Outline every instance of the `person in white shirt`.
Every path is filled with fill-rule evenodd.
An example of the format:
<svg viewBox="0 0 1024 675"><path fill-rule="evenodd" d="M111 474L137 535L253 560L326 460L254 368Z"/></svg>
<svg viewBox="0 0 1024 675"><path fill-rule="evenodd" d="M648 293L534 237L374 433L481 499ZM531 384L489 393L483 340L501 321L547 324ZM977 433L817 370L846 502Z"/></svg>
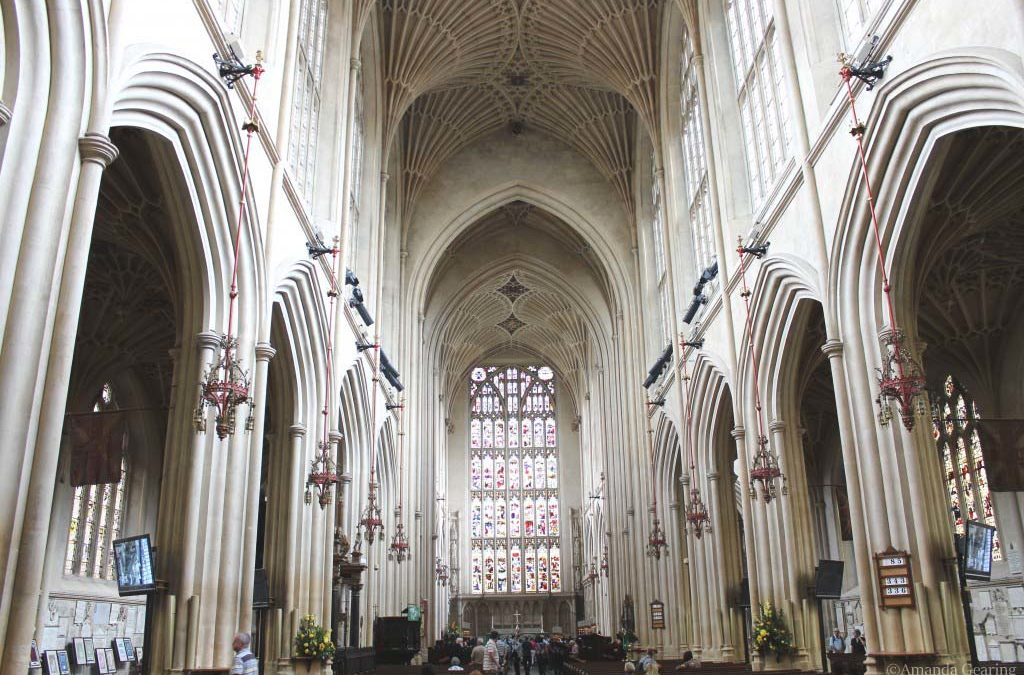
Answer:
<svg viewBox="0 0 1024 675"><path fill-rule="evenodd" d="M257 657L249 650L251 640L249 634L240 632L235 635L232 642L232 647L235 653L233 664L229 675L258 675L259 671L259 666Z"/></svg>
<svg viewBox="0 0 1024 675"><path fill-rule="evenodd" d="M461 666L461 660L457 657L452 657L449 668L448 667L447 672L461 672L465 670Z"/></svg>
<svg viewBox="0 0 1024 675"><path fill-rule="evenodd" d="M485 646L483 661L483 671L485 675L496 675L500 670L501 666L500 655L497 644L498 633L492 630L490 637Z"/></svg>

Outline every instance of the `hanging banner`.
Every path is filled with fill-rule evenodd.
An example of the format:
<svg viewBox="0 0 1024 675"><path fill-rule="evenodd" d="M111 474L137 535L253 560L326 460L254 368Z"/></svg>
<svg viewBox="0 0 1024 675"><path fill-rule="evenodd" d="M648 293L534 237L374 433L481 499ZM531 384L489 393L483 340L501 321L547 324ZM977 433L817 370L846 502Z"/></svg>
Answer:
<svg viewBox="0 0 1024 675"><path fill-rule="evenodd" d="M976 423L985 462L990 492L1009 492L1024 491L1024 419L977 419Z"/></svg>
<svg viewBox="0 0 1024 675"><path fill-rule="evenodd" d="M121 477L121 466L126 444L127 414L115 411L88 415L75 415L66 417L65 427L69 437L70 447L70 484L75 487L119 482Z"/></svg>

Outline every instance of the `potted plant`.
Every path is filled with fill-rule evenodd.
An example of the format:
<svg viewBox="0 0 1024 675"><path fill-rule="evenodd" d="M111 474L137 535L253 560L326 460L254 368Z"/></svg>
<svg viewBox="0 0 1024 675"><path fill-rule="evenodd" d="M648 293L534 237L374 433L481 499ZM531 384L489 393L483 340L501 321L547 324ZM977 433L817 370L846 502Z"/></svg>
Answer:
<svg viewBox="0 0 1024 675"><path fill-rule="evenodd" d="M312 660L319 660L326 664L330 663L335 653L335 646L331 637L331 632L319 624L314 615L305 615L301 620L294 640L295 658L299 660L306 660L307 671Z"/></svg>
<svg viewBox="0 0 1024 675"><path fill-rule="evenodd" d="M792 636L784 621L783 612L774 608L770 603L762 603L759 608L759 612L753 623L752 641L753 647L763 656L769 652L774 652L778 661L784 655L790 654L793 649Z"/></svg>

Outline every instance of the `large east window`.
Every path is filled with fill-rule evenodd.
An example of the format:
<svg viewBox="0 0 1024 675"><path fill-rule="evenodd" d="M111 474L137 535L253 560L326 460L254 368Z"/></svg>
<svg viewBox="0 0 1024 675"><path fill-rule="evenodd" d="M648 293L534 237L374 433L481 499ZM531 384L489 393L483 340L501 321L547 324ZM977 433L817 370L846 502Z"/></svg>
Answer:
<svg viewBox="0 0 1024 675"><path fill-rule="evenodd" d="M327 0L301 0L296 61L296 67L288 158L295 185L307 204L311 204L314 185L317 141L321 104L321 89L323 70L323 61L327 15Z"/></svg>
<svg viewBox="0 0 1024 675"><path fill-rule="evenodd" d="M555 409L555 375L549 366L506 367L476 367L470 373L470 488L471 592L475 594L500 593L547 593L562 591L558 436Z"/></svg>
<svg viewBox="0 0 1024 675"><path fill-rule="evenodd" d="M692 44L688 32L684 30L682 40L681 85L681 122L683 151L690 225L694 252L694 259L698 274L710 265L715 257L710 215L707 161L703 131L703 123L700 102L697 69L700 65L695 62Z"/></svg>
<svg viewBox="0 0 1024 675"><path fill-rule="evenodd" d="M950 376L945 379L943 390L932 398L935 408L934 433L944 471L951 518L956 534L965 534L965 523L969 520L981 521L994 527L996 523L982 449L977 428L979 416L976 406L956 380ZM992 560L1002 560L1001 545L997 534L994 539Z"/></svg>
<svg viewBox="0 0 1024 675"><path fill-rule="evenodd" d="M94 456L98 453L113 456L113 467L110 460L87 466L77 457L72 460L72 484L81 483L74 488L64 570L65 574L112 580L114 576L114 561L111 543L120 536L125 502L126 468L124 449L127 440L122 415L118 414L113 388L107 383L102 389L93 408L93 414L85 417L77 417L70 427L73 444L86 448L86 455ZM98 482L113 479L113 482Z"/></svg>
<svg viewBox="0 0 1024 675"><path fill-rule="evenodd" d="M764 0L727 0L727 15L731 52L745 148L746 161L751 187L751 200L755 210L763 206L779 178L790 156L790 143L789 118L785 101L785 86L780 49L776 35L774 19Z"/></svg>

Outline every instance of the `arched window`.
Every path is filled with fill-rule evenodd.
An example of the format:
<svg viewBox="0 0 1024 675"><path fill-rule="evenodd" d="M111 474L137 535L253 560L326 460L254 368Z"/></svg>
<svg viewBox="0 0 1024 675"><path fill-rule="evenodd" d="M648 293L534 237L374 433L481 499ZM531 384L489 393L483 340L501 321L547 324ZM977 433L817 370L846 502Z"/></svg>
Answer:
<svg viewBox="0 0 1024 675"><path fill-rule="evenodd" d="M321 87L323 71L323 61L327 15L327 0L301 0L290 138L288 157L295 185L307 204L311 204L314 185L317 141L321 103Z"/></svg>
<svg viewBox="0 0 1024 675"><path fill-rule="evenodd" d="M934 434L943 468L952 523L957 534L964 534L966 521L971 520L981 521L994 527L996 523L977 424L979 417L977 407L961 386L952 376L947 376L942 392L933 396L934 414ZM1000 539L996 533L993 548L993 560L1002 560Z"/></svg>
<svg viewBox="0 0 1024 675"><path fill-rule="evenodd" d="M777 40L773 15L765 0L727 0L727 15L730 43L749 177L751 185L751 202L756 212L764 205L790 156L790 143L789 118L785 98L785 84L779 45Z"/></svg>
<svg viewBox="0 0 1024 675"><path fill-rule="evenodd" d="M98 471L95 476L85 475L71 478L74 489L64 570L65 574L110 580L114 578L114 562L111 542L120 537L126 500L125 492L127 468L124 452L126 434L122 415L118 414L114 390L110 384L105 384L97 398L92 415L77 417L71 427L73 436L72 443L101 455L113 455L113 466ZM120 469L118 473L116 454L120 450ZM118 480L110 482L100 482L104 476ZM81 466L81 460L73 457L73 462ZM97 482L82 484L83 480Z"/></svg>
<svg viewBox="0 0 1024 675"><path fill-rule="evenodd" d="M661 343L670 342L672 333L671 320L671 308L667 273L666 248L667 243L664 237L664 210L659 177L655 158L652 154L652 179L651 196L652 218L651 225L653 252L655 265L655 282L661 310L660 321L661 334L659 338Z"/></svg>
<svg viewBox="0 0 1024 675"><path fill-rule="evenodd" d="M475 594L557 592L562 590L560 544L560 495L554 373L548 366L506 367L475 367L470 374L470 426L471 592Z"/></svg>
<svg viewBox="0 0 1024 675"><path fill-rule="evenodd" d="M710 265L715 257L710 215L706 152L703 131L703 123L699 95L698 78L692 43L687 30L683 30L682 42L681 83L681 122L683 151L690 225L693 244L694 258L698 273Z"/></svg>

